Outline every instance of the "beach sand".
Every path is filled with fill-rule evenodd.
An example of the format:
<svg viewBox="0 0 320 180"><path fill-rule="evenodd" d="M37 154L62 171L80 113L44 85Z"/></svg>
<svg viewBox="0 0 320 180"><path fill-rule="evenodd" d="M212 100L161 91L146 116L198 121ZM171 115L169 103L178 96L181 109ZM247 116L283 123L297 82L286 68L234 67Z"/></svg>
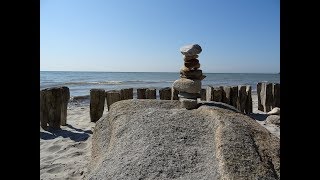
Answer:
<svg viewBox="0 0 320 180"><path fill-rule="evenodd" d="M69 103L67 119L67 126L62 126L60 130L50 132L43 130L40 126L40 179L83 179L86 172L88 163L91 157L91 141L93 130L96 123L90 122L89 108L89 104ZM257 120L256 121L267 129L273 134L280 138L280 128L275 125L266 125L263 120L268 116L263 112L257 110L257 95L252 93L253 105L253 114L249 115ZM108 113L106 108L103 117Z"/></svg>

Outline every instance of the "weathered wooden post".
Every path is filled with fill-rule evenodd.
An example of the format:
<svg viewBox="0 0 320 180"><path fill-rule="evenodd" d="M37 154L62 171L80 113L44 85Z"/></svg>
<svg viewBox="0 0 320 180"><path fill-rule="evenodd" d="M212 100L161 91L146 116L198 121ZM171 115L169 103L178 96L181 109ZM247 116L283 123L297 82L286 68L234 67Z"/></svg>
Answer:
<svg viewBox="0 0 320 180"><path fill-rule="evenodd" d="M234 106L236 109L238 106L238 86L232 86L231 89L231 94L230 101L232 102L230 102L232 106Z"/></svg>
<svg viewBox="0 0 320 180"><path fill-rule="evenodd" d="M208 86L206 89L206 101L213 101L213 87L212 86Z"/></svg>
<svg viewBox="0 0 320 180"><path fill-rule="evenodd" d="M120 91L114 90L109 90L111 91L107 91L106 94L106 98L108 111L110 110L110 106L114 103L121 100L120 95Z"/></svg>
<svg viewBox="0 0 320 180"><path fill-rule="evenodd" d="M170 87L167 87L159 89L159 95L161 100L171 100L171 88Z"/></svg>
<svg viewBox="0 0 320 180"><path fill-rule="evenodd" d="M238 88L238 108L237 106L238 110L239 110L243 113L245 113L245 110L247 98L246 90L246 86L242 85L239 85Z"/></svg>
<svg viewBox="0 0 320 180"><path fill-rule="evenodd" d="M156 89L146 89L145 93L146 99L156 99Z"/></svg>
<svg viewBox="0 0 320 180"><path fill-rule="evenodd" d="M121 89L120 92L120 99L122 100L133 99L133 88L129 88L127 89Z"/></svg>
<svg viewBox="0 0 320 180"><path fill-rule="evenodd" d="M49 115L47 106L46 97L46 93L47 89L45 89L40 91L40 124L42 128L46 130L48 126L49 117L47 116Z"/></svg>
<svg viewBox="0 0 320 180"><path fill-rule="evenodd" d="M252 108L253 110L252 103L252 97L251 92L252 90L250 85L247 85L246 88L246 93L247 97L245 109L245 113L248 114L252 113Z"/></svg>
<svg viewBox="0 0 320 180"><path fill-rule="evenodd" d="M63 126L67 125L67 108L70 97L70 92L68 87L61 87L62 98L61 109L61 125Z"/></svg>
<svg viewBox="0 0 320 180"><path fill-rule="evenodd" d="M266 96L265 107L265 111L263 112L268 112L272 110L272 107L274 103L273 100L273 84L271 83L267 83L266 86Z"/></svg>
<svg viewBox="0 0 320 180"><path fill-rule="evenodd" d="M257 85L257 89L258 103L258 110L263 111L264 111L264 110L261 99L262 97L262 93L261 92L262 88L262 84L260 81Z"/></svg>
<svg viewBox="0 0 320 180"><path fill-rule="evenodd" d="M137 91L137 99L146 99L146 88L138 88Z"/></svg>
<svg viewBox="0 0 320 180"><path fill-rule="evenodd" d="M61 88L57 87L53 87L55 88L50 88L46 97L49 113L49 127L51 127L55 129L59 129L60 128L61 120L61 109L62 101L61 92Z"/></svg>
<svg viewBox="0 0 320 180"><path fill-rule="evenodd" d="M222 102L227 104L231 105L231 87L227 86L223 86L222 97Z"/></svg>
<svg viewBox="0 0 320 180"><path fill-rule="evenodd" d="M220 102L222 102L222 91L223 91L221 86L219 87L214 87L213 90L213 101Z"/></svg>
<svg viewBox="0 0 320 180"><path fill-rule="evenodd" d="M179 91L178 91L173 88L171 88L171 100L179 100L178 93L179 95Z"/></svg>
<svg viewBox="0 0 320 180"><path fill-rule="evenodd" d="M280 85L279 83L275 83L274 85L273 83L273 108L275 107L279 107L280 109Z"/></svg>
<svg viewBox="0 0 320 180"><path fill-rule="evenodd" d="M49 126L49 128L58 129L60 128L60 125L66 125L67 113L67 106L70 96L68 87L62 86L64 87L57 87L49 88L41 90L40 95L40 119L41 127L45 129Z"/></svg>
<svg viewBox="0 0 320 180"><path fill-rule="evenodd" d="M95 122L99 120L102 117L104 109L105 103L105 90L101 89L91 89L90 92L90 118L91 122Z"/></svg>
<svg viewBox="0 0 320 180"><path fill-rule="evenodd" d="M201 89L200 93L201 99L201 101L206 101L206 89Z"/></svg>
<svg viewBox="0 0 320 180"><path fill-rule="evenodd" d="M273 100L273 85L272 83L262 82L261 85L258 83L257 87L257 91L261 93L258 94L258 102L259 100L259 96L260 94L260 98L261 106L258 105L258 109L265 112L269 112L271 110L274 103ZM262 87L260 89L259 85L260 86Z"/></svg>

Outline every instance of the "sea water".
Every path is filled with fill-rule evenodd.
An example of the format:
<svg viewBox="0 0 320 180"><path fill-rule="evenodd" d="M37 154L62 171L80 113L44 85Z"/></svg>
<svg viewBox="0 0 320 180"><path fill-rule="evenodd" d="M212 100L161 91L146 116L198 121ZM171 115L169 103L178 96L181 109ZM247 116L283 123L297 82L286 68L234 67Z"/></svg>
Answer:
<svg viewBox="0 0 320 180"><path fill-rule="evenodd" d="M108 90L117 90L125 88L151 88L160 89L166 87L170 87L174 81L180 78L178 72L90 72L56 71L40 71L40 89L41 89L59 86L67 86L70 90L71 97L84 96L88 96L90 93L90 89L98 88ZM256 92L256 87L258 82L263 82L280 83L280 74L268 74L246 73L202 73L207 76L202 82L202 87L205 88L208 86L226 86L247 85L251 85L253 93Z"/></svg>

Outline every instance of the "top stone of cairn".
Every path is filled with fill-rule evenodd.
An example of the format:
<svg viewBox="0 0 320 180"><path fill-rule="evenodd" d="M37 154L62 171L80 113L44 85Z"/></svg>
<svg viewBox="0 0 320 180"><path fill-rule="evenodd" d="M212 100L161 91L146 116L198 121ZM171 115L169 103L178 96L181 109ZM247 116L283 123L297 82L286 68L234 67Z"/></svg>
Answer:
<svg viewBox="0 0 320 180"><path fill-rule="evenodd" d="M192 45L187 45L180 48L181 53L186 56L193 56L198 54L201 53L202 49L200 46L201 45L195 44L190 44Z"/></svg>

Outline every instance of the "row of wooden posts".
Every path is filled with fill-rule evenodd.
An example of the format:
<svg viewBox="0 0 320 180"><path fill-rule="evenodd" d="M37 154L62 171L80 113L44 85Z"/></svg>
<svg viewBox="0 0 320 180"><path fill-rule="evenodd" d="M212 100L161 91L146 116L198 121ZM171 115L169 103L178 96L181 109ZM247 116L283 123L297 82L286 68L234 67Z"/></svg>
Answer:
<svg viewBox="0 0 320 180"><path fill-rule="evenodd" d="M45 130L48 126L54 128L58 128L62 125L66 125L67 111L67 106L70 96L69 87L57 87L55 88L49 88L40 91L40 119L41 125ZM211 101L222 102L233 106L243 113L248 114L252 113L252 101L251 86L247 85L240 85L238 86L223 86L215 87L209 86L205 89L201 89L200 98L203 101ZM103 114L105 102L109 111L111 104L121 100L133 99L133 88L129 88L127 89L105 91L104 89L90 89L90 118L92 122L95 122L101 118ZM274 107L280 107L280 84L276 83L266 83L262 82L257 84L258 104L258 109L265 112L269 111ZM178 100L178 91L172 90L172 88L167 87L165 88L159 89L159 94L160 100ZM156 89L150 88L139 88L137 91L137 99L156 99Z"/></svg>

